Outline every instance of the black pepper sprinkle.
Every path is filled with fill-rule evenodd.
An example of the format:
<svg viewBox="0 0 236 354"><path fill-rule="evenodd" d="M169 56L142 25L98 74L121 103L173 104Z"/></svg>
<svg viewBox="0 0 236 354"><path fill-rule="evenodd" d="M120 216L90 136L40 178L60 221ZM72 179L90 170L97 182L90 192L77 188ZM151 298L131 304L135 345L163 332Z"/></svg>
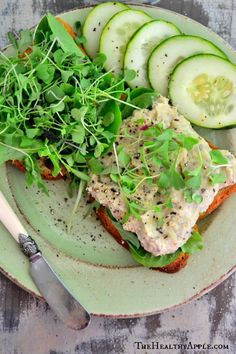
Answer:
<svg viewBox="0 0 236 354"><path fill-rule="evenodd" d="M94 33L96 30L96 28L93 28Z"/></svg>
<svg viewBox="0 0 236 354"><path fill-rule="evenodd" d="M178 214L177 213L173 211L169 214L174 215Z"/></svg>

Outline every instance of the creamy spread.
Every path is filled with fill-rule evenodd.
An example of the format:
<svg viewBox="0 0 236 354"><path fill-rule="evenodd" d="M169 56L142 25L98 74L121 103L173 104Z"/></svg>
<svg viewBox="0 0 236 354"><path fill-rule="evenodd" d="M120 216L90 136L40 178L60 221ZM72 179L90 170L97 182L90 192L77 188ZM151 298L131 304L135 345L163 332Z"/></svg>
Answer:
<svg viewBox="0 0 236 354"><path fill-rule="evenodd" d="M193 228L200 214L204 212L212 202L219 190L236 182L236 158L228 151L224 150L220 150L223 156L227 158L228 163L214 167L217 173L225 173L226 179L223 183L211 184L209 178L209 171L212 166L212 161L210 155L211 149L206 141L198 135L191 125L183 116L179 115L176 109L168 104L168 100L162 96L154 103L152 110L135 110L132 116L124 120L116 142L116 148L120 145L124 146L131 157L129 165L139 171L142 164L139 149L143 145L143 140L140 141L140 120L144 121L142 126L147 127L161 123L164 128L169 128L178 134L183 134L199 139L198 143L190 150L182 149L178 157L179 168L183 170L193 170L197 168L199 163L199 150L203 160L201 183L198 193L201 197L201 202L197 203L187 201L183 189L170 188L169 194L161 192L156 182L151 184L146 180L143 181L132 196L137 201L141 203L156 205L163 204L171 197L172 207L163 206L162 211L162 223L159 222L160 215L152 210L147 210L137 219L134 215L130 215L123 225L123 229L135 233L144 249L156 256L173 253L187 241L191 235ZM113 182L109 175L91 175L91 179L87 188L88 192L101 204L109 209L112 214L116 219L121 221L126 213L127 209L127 198L117 183ZM117 158L115 150L102 158L104 166L117 166ZM148 167L153 174L157 176L162 168L151 162Z"/></svg>

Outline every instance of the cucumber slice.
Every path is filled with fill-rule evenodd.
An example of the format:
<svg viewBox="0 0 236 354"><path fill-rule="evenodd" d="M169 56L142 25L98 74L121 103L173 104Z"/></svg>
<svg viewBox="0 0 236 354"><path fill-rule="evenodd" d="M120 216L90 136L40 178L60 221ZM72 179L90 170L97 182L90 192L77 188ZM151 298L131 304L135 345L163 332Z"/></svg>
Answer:
<svg viewBox="0 0 236 354"><path fill-rule="evenodd" d="M137 29L141 27L145 23L150 21L151 17L143 11L137 10L124 10L113 16L103 29L100 40L100 46L99 51L105 54L107 58L105 65L105 68L107 71L112 70L116 74L122 73L123 65L124 54L128 43L131 37Z"/></svg>
<svg viewBox="0 0 236 354"><path fill-rule="evenodd" d="M133 36L129 42L126 51L124 59L124 69L132 69L136 71L136 78L128 83L132 88L141 86L146 87L150 87L147 75L147 62L151 52L158 44L166 38L180 34L179 30L176 26L171 23L161 20L154 20L142 26Z"/></svg>
<svg viewBox="0 0 236 354"><path fill-rule="evenodd" d="M210 54L200 54L187 58L178 64L171 75L169 83L169 95L173 104L177 107L178 111L182 114L189 120L197 125L208 128L221 128L234 125L236 124L236 66L226 59Z"/></svg>
<svg viewBox="0 0 236 354"><path fill-rule="evenodd" d="M129 8L128 6L122 3L116 2L108 2L97 5L93 8L89 13L85 21L83 28L83 35L86 37L87 41L84 45L86 51L89 56L93 58L98 54L99 46L99 42L102 31L107 22L109 21L112 16L121 11Z"/></svg>
<svg viewBox="0 0 236 354"><path fill-rule="evenodd" d="M188 35L184 36L177 36L167 39L158 45L153 51L149 59L148 64L148 75L151 86L161 94L164 96L167 96L168 90L168 82L170 73L172 72L177 63L187 57L191 56L195 54L205 53L214 54L226 58L226 55L217 47L209 41L197 36L192 36Z"/></svg>

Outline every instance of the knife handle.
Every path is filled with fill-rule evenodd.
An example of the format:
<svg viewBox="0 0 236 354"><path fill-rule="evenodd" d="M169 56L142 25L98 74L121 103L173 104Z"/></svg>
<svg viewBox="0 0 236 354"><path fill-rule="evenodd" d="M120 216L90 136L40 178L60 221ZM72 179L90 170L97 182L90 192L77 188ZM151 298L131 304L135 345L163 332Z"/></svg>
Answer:
<svg viewBox="0 0 236 354"><path fill-rule="evenodd" d="M19 220L15 213L9 204L1 191L0 192L0 220L16 241L19 242L19 234L22 234L27 235L27 233L23 226Z"/></svg>

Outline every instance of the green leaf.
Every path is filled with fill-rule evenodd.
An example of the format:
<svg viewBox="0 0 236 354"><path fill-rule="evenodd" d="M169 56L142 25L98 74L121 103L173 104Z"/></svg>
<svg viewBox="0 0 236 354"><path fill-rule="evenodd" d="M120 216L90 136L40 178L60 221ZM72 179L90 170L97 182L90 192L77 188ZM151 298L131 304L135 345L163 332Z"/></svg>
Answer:
<svg viewBox="0 0 236 354"><path fill-rule="evenodd" d="M100 157L102 154L104 150L107 146L107 144L99 143L98 143L95 148L94 152L94 156L96 157Z"/></svg>
<svg viewBox="0 0 236 354"><path fill-rule="evenodd" d="M152 160L154 163L155 164L158 166L162 166L163 164L163 162L159 159L161 158L159 158L155 155L153 155L152 158Z"/></svg>
<svg viewBox="0 0 236 354"><path fill-rule="evenodd" d="M105 154L110 149L112 145L115 140L115 136L118 132L121 126L122 122L122 118L120 109L118 105L115 101L111 100L108 100L102 108L100 114L102 115L100 116L104 116L108 113L106 112L111 112L114 116L114 118L112 122L101 135L103 135L109 142L103 152ZM107 134L106 136L106 132L109 132L113 134L113 138L110 135L109 140Z"/></svg>
<svg viewBox="0 0 236 354"><path fill-rule="evenodd" d="M130 244L134 245L133 246L138 248L139 246L139 241L136 235L135 234L128 231L124 230L121 224L120 223L116 223L112 222L116 227L118 230L120 234L123 239L124 240Z"/></svg>
<svg viewBox="0 0 236 354"><path fill-rule="evenodd" d="M185 136L184 134L179 134L178 137L181 142L183 147L189 151L192 150L192 149L195 145L199 143L199 139L189 136Z"/></svg>
<svg viewBox="0 0 236 354"><path fill-rule="evenodd" d="M116 183L118 183L119 179L119 175L111 173L110 176L111 180Z"/></svg>
<svg viewBox="0 0 236 354"><path fill-rule="evenodd" d="M130 155L128 154L126 150L123 146L119 146L117 150L118 150L118 160L121 167L126 167L129 163L131 159Z"/></svg>
<svg viewBox="0 0 236 354"><path fill-rule="evenodd" d="M110 126L113 122L115 117L114 118L114 113L112 112L107 112L104 117L103 120L103 125L106 127Z"/></svg>
<svg viewBox="0 0 236 354"><path fill-rule="evenodd" d="M85 163L86 161L86 160L82 154L81 154L79 150L77 150L77 151L73 153L73 158L75 162L80 163Z"/></svg>
<svg viewBox="0 0 236 354"><path fill-rule="evenodd" d="M26 134L28 138L32 139L37 136L41 133L41 130L38 128L27 128L26 130Z"/></svg>
<svg viewBox="0 0 236 354"><path fill-rule="evenodd" d="M130 214L134 216L136 219L141 220L141 216L140 214L142 210L142 209L138 203L134 201L130 201L129 204L129 208Z"/></svg>
<svg viewBox="0 0 236 354"><path fill-rule="evenodd" d="M228 164L228 159L226 159L220 150L211 150L210 153L211 158L212 162L219 165L224 164Z"/></svg>
<svg viewBox="0 0 236 354"><path fill-rule="evenodd" d="M148 108L152 107L153 104L156 99L159 95L158 93L153 91L154 92L147 92L140 95L134 98L130 101L131 104L140 108ZM124 119L132 115L134 108L130 106L124 104L124 107L122 111L122 115L123 119Z"/></svg>
<svg viewBox="0 0 236 354"><path fill-rule="evenodd" d="M89 181L90 179L90 178L85 172L81 171L75 169L70 167L69 171L73 174L80 179L85 181Z"/></svg>
<svg viewBox="0 0 236 354"><path fill-rule="evenodd" d="M87 163L88 163L88 168L89 166L90 171L96 175L97 175L101 174L104 170L104 166L102 162L99 160L95 158L91 158Z"/></svg>
<svg viewBox="0 0 236 354"><path fill-rule="evenodd" d="M98 54L93 60L93 63L94 65L103 67L107 59L106 55L102 53Z"/></svg>
<svg viewBox="0 0 236 354"><path fill-rule="evenodd" d="M172 129L167 129L165 130L164 131L164 132L157 136L156 141L165 143L166 142L167 142L172 139L172 138L174 135L174 133ZM159 128L158 126L156 132L159 132Z"/></svg>
<svg viewBox="0 0 236 354"><path fill-rule="evenodd" d="M180 189L184 188L185 184L185 183L182 176L181 175L178 171L174 170L173 170L170 176L171 176L171 183L176 190L180 190Z"/></svg>
<svg viewBox="0 0 236 354"><path fill-rule="evenodd" d="M26 136L23 136L21 139L20 147L23 148L33 148L31 149L41 148L42 146L42 142L39 140L35 139L31 139Z"/></svg>
<svg viewBox="0 0 236 354"><path fill-rule="evenodd" d="M173 204L171 198L169 198L164 204L165 206L169 208L173 208Z"/></svg>
<svg viewBox="0 0 236 354"><path fill-rule="evenodd" d="M127 192L129 192L133 190L134 190L135 186L135 182L134 179L126 175L122 175L120 178L121 184L123 189L127 190Z"/></svg>
<svg viewBox="0 0 236 354"><path fill-rule="evenodd" d="M62 81L65 83L67 83L69 79L73 76L74 72L75 71L69 70L61 70Z"/></svg>
<svg viewBox="0 0 236 354"><path fill-rule="evenodd" d="M85 90L89 88L91 84L91 83L90 79L83 78L80 80L80 84L81 88Z"/></svg>
<svg viewBox="0 0 236 354"><path fill-rule="evenodd" d="M128 69L130 70L126 70L125 73L124 77L124 81L128 82L133 80L134 78L135 80L136 75L136 71L132 69Z"/></svg>
<svg viewBox="0 0 236 354"><path fill-rule="evenodd" d="M81 35L82 36L77 36L75 39L76 43L79 44L85 44L87 41L85 36Z"/></svg>
<svg viewBox="0 0 236 354"><path fill-rule="evenodd" d="M112 175L116 175L118 174L118 170L117 166L113 165L108 165L110 166L105 167L103 171L102 170L101 175L112 174Z"/></svg>
<svg viewBox="0 0 236 354"><path fill-rule="evenodd" d="M46 63L42 63L44 64L39 64L39 65L36 70L37 77L43 81L44 83L48 84L52 82L54 77L55 69L55 67Z"/></svg>
<svg viewBox="0 0 236 354"><path fill-rule="evenodd" d="M18 44L17 39L14 33L12 32L8 32L7 35L10 43L14 48L18 50Z"/></svg>
<svg viewBox="0 0 236 354"><path fill-rule="evenodd" d="M61 169L60 163L58 158L56 154L51 154L48 156L51 161L53 165L53 170L52 174L54 177L58 175L60 173Z"/></svg>
<svg viewBox="0 0 236 354"><path fill-rule="evenodd" d="M53 54L53 58L56 63L56 64L60 65L62 63L63 57L63 51L60 49L56 50Z"/></svg>
<svg viewBox="0 0 236 354"><path fill-rule="evenodd" d="M65 160L67 164L71 167L73 166L75 161L74 160L74 155L72 154L66 154L68 155L63 155L63 160Z"/></svg>
<svg viewBox="0 0 236 354"><path fill-rule="evenodd" d="M192 199L196 204L200 204L201 203L203 199L202 195L196 194L198 193L193 193L192 195Z"/></svg>
<svg viewBox="0 0 236 354"><path fill-rule="evenodd" d="M84 57L84 54L64 27L52 14L48 13L47 15L47 19L49 27L57 41L60 46L64 52L74 53L80 57Z"/></svg>
<svg viewBox="0 0 236 354"><path fill-rule="evenodd" d="M89 144L92 146L96 144L96 140L95 139L93 136L90 136L89 139Z"/></svg>
<svg viewBox="0 0 236 354"><path fill-rule="evenodd" d="M168 167L170 165L169 154L168 148L169 146L169 142L167 141L165 141L161 146L155 149L155 151L158 155L162 161L163 164Z"/></svg>
<svg viewBox="0 0 236 354"><path fill-rule="evenodd" d="M77 143L78 144L82 144L84 142L85 134L85 130L83 126L82 125L78 125L76 128L76 129L73 130L71 136L72 134L72 138L73 142Z"/></svg>
<svg viewBox="0 0 236 354"><path fill-rule="evenodd" d="M183 173L187 176L197 176L201 174L201 168L198 168L194 170L188 170Z"/></svg>
<svg viewBox="0 0 236 354"><path fill-rule="evenodd" d="M48 103L53 103L57 101L60 101L63 97L64 99L65 94L63 90L59 87L55 85L56 86L53 86L45 92L45 98Z"/></svg>
<svg viewBox="0 0 236 354"><path fill-rule="evenodd" d="M195 189L195 190L200 188L201 184L201 180L202 180L200 172L199 174L188 179L185 183L188 188L190 188Z"/></svg>
<svg viewBox="0 0 236 354"><path fill-rule="evenodd" d="M114 141L115 137L115 135L111 132L107 130L106 130L102 132L101 135L106 138L107 142L111 143L112 142Z"/></svg>
<svg viewBox="0 0 236 354"><path fill-rule="evenodd" d="M162 172L159 178L157 183L161 190L162 189L166 189L170 187L171 183L170 177L169 176L166 172Z"/></svg>
<svg viewBox="0 0 236 354"><path fill-rule="evenodd" d="M74 119L79 121L84 118L86 114L88 111L89 107L87 106L82 106L82 107L78 109L79 108L73 108L71 111L71 115Z"/></svg>
<svg viewBox="0 0 236 354"><path fill-rule="evenodd" d="M1 165L5 162L9 160L21 160L24 156L23 152L19 151L14 149L14 147L10 148L10 147L3 146L0 141L0 165Z"/></svg>
<svg viewBox="0 0 236 354"><path fill-rule="evenodd" d="M192 191L188 189L184 191L184 196L185 200L189 203L192 203L193 202L192 197Z"/></svg>
<svg viewBox="0 0 236 354"><path fill-rule="evenodd" d="M59 88L61 89L63 93L69 96L72 96L73 95L75 91L75 87L72 85L68 83L62 83Z"/></svg>
<svg viewBox="0 0 236 354"><path fill-rule="evenodd" d="M26 89L29 81L28 80L27 76L24 75L20 73L19 72L18 79L21 85L22 89Z"/></svg>
<svg viewBox="0 0 236 354"><path fill-rule="evenodd" d="M225 174L226 173L218 173L214 174L211 174L210 176L211 184L213 185L223 183L227 180L227 178Z"/></svg>
<svg viewBox="0 0 236 354"><path fill-rule="evenodd" d="M18 41L18 50L21 54L22 53L28 49L28 48L32 46L33 42L33 36L32 31L31 31L27 29L25 30L20 31L20 37Z"/></svg>
<svg viewBox="0 0 236 354"><path fill-rule="evenodd" d="M184 253L191 254L192 254L202 249L203 249L204 242L203 238L197 231L193 230L192 235L188 240L182 247L181 245L181 249Z"/></svg>
<svg viewBox="0 0 236 354"><path fill-rule="evenodd" d="M51 109L53 113L58 112L62 112L65 108L65 104L62 100L61 102L56 103L50 106Z"/></svg>
<svg viewBox="0 0 236 354"><path fill-rule="evenodd" d="M175 261L179 256L181 252L179 249L174 253L165 255L163 256L154 256L150 253L145 250L141 246L138 248L135 247L131 244L129 244L130 248L130 251L132 256L137 263L141 264L146 267L151 268L163 267L168 265Z"/></svg>

